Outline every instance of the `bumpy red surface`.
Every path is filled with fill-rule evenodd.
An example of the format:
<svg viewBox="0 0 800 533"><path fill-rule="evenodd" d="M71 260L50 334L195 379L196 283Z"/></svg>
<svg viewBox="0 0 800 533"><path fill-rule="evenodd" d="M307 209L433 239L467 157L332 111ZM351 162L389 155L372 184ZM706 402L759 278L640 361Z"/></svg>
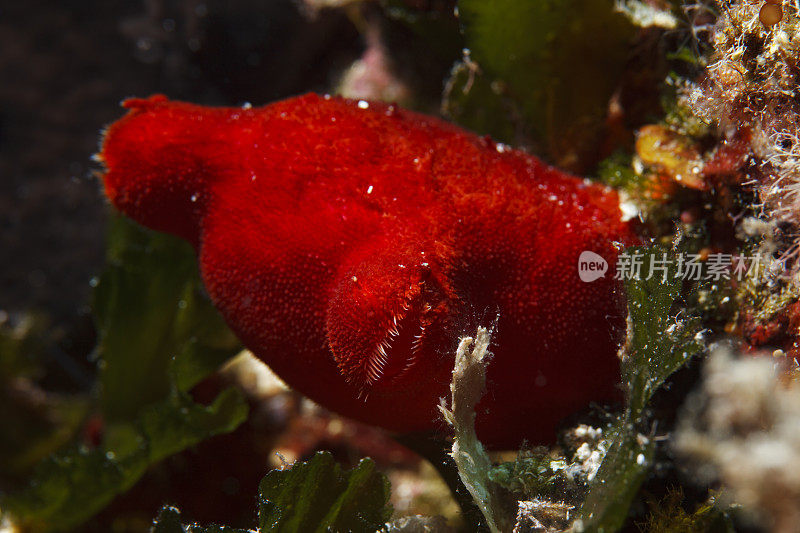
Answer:
<svg viewBox="0 0 800 533"><path fill-rule="evenodd" d="M195 245L209 295L241 340L291 386L323 405L348 416L403 433L443 428L436 406L448 390L458 336L473 334L477 325L495 325L486 394L478 408L479 437L494 447L552 440L559 420L593 402L618 396L619 370L616 350L624 332L625 302L610 275L588 284L577 275L578 255L590 249L615 264L614 241L631 241L630 227L621 221L617 194L547 166L532 156L500 146L436 119L382 104L308 95L254 109L208 108L155 97L125 101L130 113L107 129L102 151L107 195L116 207L146 226L179 235Z"/></svg>

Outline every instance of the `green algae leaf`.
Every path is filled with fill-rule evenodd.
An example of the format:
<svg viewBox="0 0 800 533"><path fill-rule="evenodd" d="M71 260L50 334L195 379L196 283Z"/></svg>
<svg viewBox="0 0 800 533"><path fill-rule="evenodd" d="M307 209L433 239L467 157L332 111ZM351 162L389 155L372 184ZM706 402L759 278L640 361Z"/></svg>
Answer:
<svg viewBox="0 0 800 533"><path fill-rule="evenodd" d="M153 404L142 410L141 418L134 422L109 427L108 444L92 449L82 446L77 446L51 457L39 464L30 485L21 492L9 494L0 500L0 506L13 517L14 523L33 531L62 531L71 529L104 508L117 495L130 489L150 465L216 434L230 432L247 418L247 405L241 393L234 388L222 392L210 406L197 405L187 394L176 391L161 403Z"/></svg>
<svg viewBox="0 0 800 533"><path fill-rule="evenodd" d="M533 138L557 165L572 167L596 147L609 100L621 77L634 27L624 15L615 11L613 0L493 0L459 0L458 5L466 45L490 84L502 88L499 92L514 102ZM494 135L494 131L478 131ZM499 138L507 143L515 140Z"/></svg>
<svg viewBox="0 0 800 533"><path fill-rule="evenodd" d="M240 344L204 294L196 264L197 260L191 246L176 237L150 231L121 216L114 216L111 221L108 240L107 267L95 289L93 307L100 336L97 352L100 358L101 407L108 422L134 420L142 407L167 397L173 384L185 392L240 350Z"/></svg>
<svg viewBox="0 0 800 533"><path fill-rule="evenodd" d="M632 167L633 158L631 154L619 151L600 162L596 173L598 181L618 190L623 190L629 193L635 193L644 186L643 178L634 171Z"/></svg>
<svg viewBox="0 0 800 533"><path fill-rule="evenodd" d="M4 513L11 515L14 524L31 531L61 531L70 529L104 507L123 486L127 488L126 479L138 477L143 471L144 451L122 463L111 458L101 449L92 450L78 446L53 456L40 463L29 487L21 492L7 495L0 500Z"/></svg>
<svg viewBox="0 0 800 533"><path fill-rule="evenodd" d="M630 426L623 422L611 430L613 443L606 455L597 473L579 513L584 532L612 533L619 530L627 518L630 505L646 476L654 455L655 445L652 439L640 435Z"/></svg>
<svg viewBox="0 0 800 533"><path fill-rule="evenodd" d="M496 484L523 499L530 500L537 498L551 498L562 491L565 479L564 469L567 465L566 461L555 459L550 455L549 450L520 452L514 462L503 463L493 466L489 473L489 479Z"/></svg>
<svg viewBox="0 0 800 533"><path fill-rule="evenodd" d="M336 463L330 453L318 452L313 458L306 462L296 464L288 470L273 470L261 481L259 503L259 523L262 531L286 532L373 531L380 529L390 517L392 511L388 501L390 490L389 481L375 469L374 463L369 459L363 459L353 470L345 471Z"/></svg>
<svg viewBox="0 0 800 533"><path fill-rule="evenodd" d="M348 532L374 532L382 529L393 513L388 501L391 489L388 479L376 470L373 462L369 459L362 459L356 467L349 471L343 470L329 452L318 452L309 461L296 463L290 469L270 471L262 480L259 487L258 519L260 531L277 533ZM165 505L154 522L152 533L239 533L243 530L217 525L205 527L197 525L183 525L179 509Z"/></svg>
<svg viewBox="0 0 800 533"><path fill-rule="evenodd" d="M579 519L585 532L610 532L619 530L627 518L630 505L646 476L656 448L651 435L643 435L638 431L646 422L646 406L653 395L669 376L680 368L703 349L698 323L694 319L678 317L681 313L674 310L681 293L682 281L678 269L679 259L664 247L630 247L621 255L630 258L630 265L641 265L625 269L631 276L624 280L628 298L629 330L622 363L622 375L628 386L627 408L608 432L612 443L590 487L589 492L580 510Z"/></svg>
<svg viewBox="0 0 800 533"><path fill-rule="evenodd" d="M191 247L173 237L149 231L122 217L114 217L111 224L108 245L108 266L96 287L93 305L100 336L98 348L101 391L99 401L104 423L103 442L96 449L77 444L44 460L38 465L27 489L2 497L0 505L17 523L35 531L55 531L73 528L104 508L117 495L129 490L151 465L217 434L231 432L247 418L248 408L242 393L234 388L223 390L209 406L194 403L187 391L240 350L240 345L204 294Z"/></svg>
<svg viewBox="0 0 800 533"><path fill-rule="evenodd" d="M674 304L680 295L683 280L679 272L679 258L664 248L631 247L625 251L635 261L636 256L642 258L641 279L628 279L625 283L628 300L629 319L632 326L622 362L622 378L628 385L628 418L634 422L641 416L648 401L669 376L688 362L690 358L701 351L703 347L699 323L693 318L680 317L680 312L671 313Z"/></svg>

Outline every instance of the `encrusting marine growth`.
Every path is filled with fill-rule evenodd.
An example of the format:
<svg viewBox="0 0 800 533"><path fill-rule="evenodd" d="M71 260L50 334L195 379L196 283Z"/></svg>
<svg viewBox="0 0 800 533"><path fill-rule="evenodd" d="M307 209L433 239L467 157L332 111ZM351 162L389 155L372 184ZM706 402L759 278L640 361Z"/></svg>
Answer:
<svg viewBox="0 0 800 533"><path fill-rule="evenodd" d="M550 441L561 419L593 402L619 397L618 346L625 332L625 299L612 272L588 284L578 279L578 256L587 249L616 264L617 244L634 240L629 224L622 221L617 193L547 166L536 158L472 134L437 119L383 104L310 94L258 108L211 108L171 101L162 96L126 100L127 115L107 129L100 156L107 169L104 178L107 195L116 207L145 226L182 236L195 246L209 295L240 339L290 385L320 404L347 416L403 433L445 428L436 406L448 391L458 337L496 319L484 398L478 406L477 427L480 438L495 448Z"/></svg>

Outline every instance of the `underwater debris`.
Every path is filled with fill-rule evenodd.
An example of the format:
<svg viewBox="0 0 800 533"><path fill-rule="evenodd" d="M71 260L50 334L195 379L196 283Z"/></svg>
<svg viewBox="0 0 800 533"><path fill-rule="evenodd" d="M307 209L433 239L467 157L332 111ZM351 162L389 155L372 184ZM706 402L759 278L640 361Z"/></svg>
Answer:
<svg viewBox="0 0 800 533"><path fill-rule="evenodd" d="M800 519L800 448L800 384L795 377L787 380L781 368L786 362L783 356L737 356L727 347L717 347L707 361L702 389L688 400L676 434L675 449L698 466L693 470L700 480L710 482L718 478L725 489L720 496L736 502L753 512L773 531L784 532L795 531Z"/></svg>
<svg viewBox="0 0 800 533"><path fill-rule="evenodd" d="M748 178L759 192L765 214L773 219L800 223L800 140L800 101L797 97L800 78L800 19L796 3L782 3L775 0L763 3L738 0L724 4L713 30L712 42L714 51L703 80L688 85L681 98L702 118L716 124L721 138L731 140L744 134L749 138L750 149L756 160Z"/></svg>
<svg viewBox="0 0 800 533"><path fill-rule="evenodd" d="M445 420L454 429L454 438L451 455L457 465L459 476L484 516L490 530L494 532L505 531L510 520L501 513L500 495L489 477L492 464L475 432L476 406L481 399L485 391L487 357L489 353L490 336L486 328L480 327L475 338L469 337L462 338L457 349L452 380L450 385L451 397L449 405L442 399L439 408Z"/></svg>

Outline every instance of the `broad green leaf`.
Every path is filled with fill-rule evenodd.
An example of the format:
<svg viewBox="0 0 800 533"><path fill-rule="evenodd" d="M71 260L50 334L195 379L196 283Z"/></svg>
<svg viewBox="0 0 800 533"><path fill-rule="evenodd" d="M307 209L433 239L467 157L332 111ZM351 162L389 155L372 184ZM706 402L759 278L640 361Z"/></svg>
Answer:
<svg viewBox="0 0 800 533"><path fill-rule="evenodd" d="M630 257L642 257L641 279L628 279L625 284L628 300L628 308L632 329L624 355L622 367L623 380L629 385L628 398L629 419L634 422L640 417L648 401L665 380L702 349L699 333L700 327L696 320L671 312L675 300L679 297L683 281L678 269L678 257L663 248L632 247L626 250Z"/></svg>
<svg viewBox="0 0 800 533"><path fill-rule="evenodd" d="M129 480L138 478L143 472L146 462L146 449L138 450L123 463L115 460L101 449L90 450L85 447L74 447L40 463L29 487L21 492L11 494L3 498L1 503L3 511L10 514L14 523L30 531L61 531L70 529L102 508L118 493L130 486Z"/></svg>
<svg viewBox="0 0 800 533"><path fill-rule="evenodd" d="M263 531L283 532L374 531L382 527L391 514L391 508L388 503L390 489L388 480L376 470L373 461L364 458L352 471L343 471L330 454L325 452L319 452L308 462L296 464L290 469L281 471L273 470L260 482L259 523Z"/></svg>
<svg viewBox="0 0 800 533"><path fill-rule="evenodd" d="M646 476L655 451L655 444L652 439L640 435L631 427L623 424L617 427L612 446L607 453L599 469L581 508L580 517L585 532L612 533L618 531L627 518L630 505Z"/></svg>
<svg viewBox="0 0 800 533"><path fill-rule="evenodd" d="M618 83L623 70L634 27L623 15L615 11L613 0L459 0L458 7L467 46L491 86L502 87L498 93L512 101L534 138L558 165L572 167L596 147L609 100ZM481 108L486 104L485 94L480 94ZM478 131L495 135L494 131ZM500 138L508 143L515 140ZM513 116L505 115L513 123Z"/></svg>
<svg viewBox="0 0 800 533"><path fill-rule="evenodd" d="M140 419L110 432L126 437L109 440L125 443L114 450L104 446L90 450L82 445L54 456L40 464L29 487L22 492L11 494L2 499L1 508L12 515L16 523L35 531L57 531L68 530L81 523L106 506L115 496L129 490L150 465L216 434L229 432L236 428L247 417L247 406L241 393L234 389L228 389L220 394L211 406L206 407L196 404L185 394L176 391L161 403L151 405L144 409Z"/></svg>
<svg viewBox="0 0 800 533"><path fill-rule="evenodd" d="M100 383L103 413L109 422L135 419L140 409L169 395L173 379L181 390L187 390L240 350L240 345L211 304L203 295L194 252L188 244L175 237L146 230L124 217L112 217L109 233L107 267L95 290L93 305L100 335L98 354L101 359Z"/></svg>
<svg viewBox="0 0 800 533"><path fill-rule="evenodd" d="M585 531L608 532L617 531L623 524L628 514L628 509L647 473L655 448L652 438L639 433L638 429L645 421L645 408L652 396L668 377L702 349L698 324L694 319L680 317L672 308L680 295L682 282L678 267L677 257L663 248L630 247L624 251L634 264L641 260L639 274L625 280L631 328L622 363L622 375L629 388L626 410L610 431L612 443L591 486L579 514Z"/></svg>
<svg viewBox="0 0 800 533"><path fill-rule="evenodd" d="M203 294L194 254L190 246L173 237L149 231L124 218L114 217L111 224L108 248L108 266L97 286L94 297L94 309L100 335L98 350L101 388L100 406L104 416L104 442L97 448L73 447L40 464L28 489L3 498L2 507L13 515L16 521L34 530L65 530L79 524L106 506L115 496L129 490L152 464L215 435L232 431L246 419L248 407L242 394L233 388L223 391L209 407L195 403L187 393L190 388L216 369L239 350L239 343Z"/></svg>
<svg viewBox="0 0 800 533"><path fill-rule="evenodd" d="M310 461L298 463L286 470L272 470L260 482L258 511L260 531L273 533L286 532L309 533L339 532L372 533L383 528L386 521L390 518L392 510L388 503L390 490L389 481L380 473L376 471L374 463L369 459L364 459L352 470L344 471L328 452L318 452ZM240 533L242 530L221 526L183 525L179 510L172 507L164 506L155 521L152 533Z"/></svg>

